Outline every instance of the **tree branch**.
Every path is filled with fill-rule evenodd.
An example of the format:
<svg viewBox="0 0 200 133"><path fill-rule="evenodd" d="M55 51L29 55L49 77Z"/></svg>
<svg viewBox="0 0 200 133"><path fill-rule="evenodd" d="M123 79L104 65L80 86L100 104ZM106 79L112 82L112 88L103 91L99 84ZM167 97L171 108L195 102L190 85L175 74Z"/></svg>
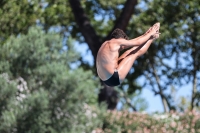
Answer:
<svg viewBox="0 0 200 133"><path fill-rule="evenodd" d="M102 43L96 33L90 22L90 21L87 16L84 12L83 8L82 8L79 0L69 0L72 10L74 14L75 19L80 29L80 30L84 37L89 47L92 52L94 59L96 59L96 57L98 50L100 47ZM127 0L119 18L117 19L115 25L114 24L113 29L108 35L105 39L106 40L107 40L114 29L119 28L123 30L125 30L128 24L132 14L133 14L134 9L137 4L137 0Z"/></svg>
<svg viewBox="0 0 200 133"><path fill-rule="evenodd" d="M100 40L91 24L90 21L84 11L82 7L81 6L80 0L69 0L72 10L74 14L75 19L78 25L80 30L84 37L89 47L89 48L91 51L94 58L95 60L96 58L96 57L99 47L100 49L101 44Z"/></svg>
<svg viewBox="0 0 200 133"><path fill-rule="evenodd" d="M105 40L108 40L111 34L114 29L118 28L124 31L125 31L127 26L128 26L129 21L134 11L135 7L137 4L138 3L137 0L127 0L124 6L123 10L120 15L118 19L116 21L114 26L112 30L108 35Z"/></svg>
<svg viewBox="0 0 200 133"><path fill-rule="evenodd" d="M127 105L131 108L134 110L132 111L137 111L136 107L132 105L131 101L128 97L125 91L123 89L122 92L121 96L124 97L125 100Z"/></svg>
<svg viewBox="0 0 200 133"><path fill-rule="evenodd" d="M102 41L101 43L99 37L96 33L90 22L89 18L87 16L84 12L83 8L81 6L80 0L69 0L70 6L71 4L72 11L74 15L76 22L79 27L80 30L85 39L85 40L88 45L90 50L91 50L94 60L94 64L95 64L97 53L102 43ZM120 16L117 20L115 25L113 28L113 29L118 28L125 30L127 26L133 12L135 5L137 4L137 0L127 0L124 7L122 12ZM113 90L113 88L108 88L105 86L104 86L106 90ZM113 31L111 31L106 38L108 38L112 32ZM105 97L111 97L107 95L109 94L105 94ZM115 106L116 108L116 105Z"/></svg>
<svg viewBox="0 0 200 133"><path fill-rule="evenodd" d="M167 106L170 110L170 105L168 101L164 95L162 89L161 84L160 86L160 81L155 69L151 60L149 60L149 63L153 71L154 72L152 72L156 80L156 81L159 91L158 95L159 94L160 94L162 102L164 107L164 111L167 112Z"/></svg>

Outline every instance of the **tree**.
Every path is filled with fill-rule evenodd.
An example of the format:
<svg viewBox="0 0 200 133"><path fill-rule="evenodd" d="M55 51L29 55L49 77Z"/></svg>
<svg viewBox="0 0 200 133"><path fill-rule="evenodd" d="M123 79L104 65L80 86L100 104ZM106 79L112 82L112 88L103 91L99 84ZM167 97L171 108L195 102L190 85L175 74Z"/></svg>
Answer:
<svg viewBox="0 0 200 133"><path fill-rule="evenodd" d="M74 50L73 41L69 39L63 45L62 39L58 34L52 33L47 33L47 34L37 27L33 27L29 30L27 35L22 34L18 37L12 37L3 44L0 49L0 83L1 81L0 88L1 95L0 102L0 117L1 123L0 128L0 132L44 132L90 132L101 123L101 119L98 119L97 114L99 112L93 109L96 105L96 99L95 88L98 84L91 72L92 71L85 71L80 68L70 68L71 64L79 58L79 54Z"/></svg>
<svg viewBox="0 0 200 133"><path fill-rule="evenodd" d="M162 33L160 39L151 46L147 54L138 59L134 64L133 68L120 88L123 89L124 85L128 85L128 93L131 94L145 86L150 88L156 95L160 95L165 111L171 110L177 108L171 96L167 91L173 87L178 88L189 82L193 79L193 95L191 99L191 109L198 105L199 91L197 88L199 85L198 81L199 75L198 51L199 40L198 31L199 25L198 11L199 11L198 1L189 2L187 1L162 1L158 0L150 1L139 1L143 4L140 5L137 0L123 0L101 1L96 0L90 1L68 0L70 1L61 0L51 1L53 0L37 1L27 1L19 2L10 0L1 2L0 23L2 26L6 21L7 28L2 32L1 36L2 40L6 40L11 34L18 35L21 33L26 33L31 25L40 25L46 33L50 30L54 29L66 38L73 37L80 45L86 43L91 51L95 62L95 58L98 50L102 42L107 39L112 30L117 27L123 30L132 38L142 34L149 26L158 21L161 22L161 31ZM99 100L107 101L109 109L113 109L116 107L118 96L114 88L107 88L103 87L99 96ZM81 67L86 70L91 69L96 75L95 66L90 66L80 57ZM145 75L146 83L142 86L137 84L136 81L141 75ZM21 18L25 18L28 23L22 23ZM17 9L14 13L11 6L13 6ZM168 8L170 12L163 10ZM16 32L8 32L16 29ZM13 21L9 21L11 17ZM176 63L171 64L172 61ZM180 60L183 59L184 63ZM187 56L191 54L191 57Z"/></svg>
<svg viewBox="0 0 200 133"><path fill-rule="evenodd" d="M39 3L39 1L31 1L23 0L19 1L13 0L1 0L0 5L0 26L1 24L0 31L0 42L3 42L12 35L17 35L21 33L27 33L29 27L36 24L36 20L41 17L42 9L42 3Z"/></svg>
<svg viewBox="0 0 200 133"><path fill-rule="evenodd" d="M29 27L36 24L41 25L45 31L47 31L55 27L60 28L59 32L67 38L71 35L76 38L79 43L86 42L92 52L94 60L98 50L102 42L107 38L114 28L118 27L125 30L127 26L134 9L134 7L138 2L135 0L128 0L127 2L124 0L112 0L112 2L109 2L109 7L107 2L97 1L91 1L81 2L76 0L74 1L67 1L63 0L53 1L49 0L43 1L28 1L18 2L10 0L11 1L3 1L1 6L2 6L1 18L9 18L1 21L0 22L3 26L6 22L6 25L12 25L4 28L7 34L2 34L1 38L4 42L11 34L17 35L21 33L26 33ZM110 94L116 94L113 88L108 89L104 87L106 93L102 95L103 97L99 97L100 100L104 97L108 97L108 99L116 99L116 96L108 95L107 96L108 92L113 92ZM81 61L83 68L93 69L95 73L94 67L91 67L81 59ZM116 107L116 103L115 101L110 105L107 106L112 106L112 109ZM103 18L98 21L94 19L97 15ZM12 6L16 8L16 12L13 13ZM124 3L126 3L123 12L121 12ZM75 23L74 14L76 19L78 23ZM13 26L16 32L8 32L13 31ZM11 17L13 21L7 21L11 19ZM98 25L101 23L102 27ZM134 83L132 87L135 87ZM119 16L120 12L122 14ZM104 24L108 23L109 25ZM86 26L83 24L87 24Z"/></svg>
<svg viewBox="0 0 200 133"><path fill-rule="evenodd" d="M171 87L178 89L188 83L192 83L191 110L197 105L199 90L197 89L199 85L197 79L199 79L199 63L198 59L199 55L197 51L199 50L199 24L200 22L198 16L200 8L199 1L194 1L190 2L182 0L180 1L165 1L155 0L150 2L146 3L146 8L139 13L139 15L134 17L134 21L132 26L137 27L141 27L141 24L146 24L155 21L159 21L161 24L161 28L160 32L162 33L160 39L151 46L147 54L140 58L138 62L142 62L139 66L145 66L144 74L148 80L146 81L145 85L150 86L152 91L155 92L155 95L160 95L163 102L164 107L164 111L178 109L170 93L168 93ZM136 32L132 34L141 34L140 30L136 31ZM163 9L170 9L170 13L165 10Z"/></svg>
<svg viewBox="0 0 200 133"><path fill-rule="evenodd" d="M79 0L69 0L76 22L80 30L92 53L94 60L94 65L96 61L96 59L95 61L97 54L98 50L103 42L104 41L109 38L109 37L111 33L115 28L119 28L123 30L125 30L132 15L134 10L134 8L137 4L137 0L127 0L124 5L123 10L120 14L120 16L116 14L119 13L119 6L125 1L118 1L112 0L116 4L111 3L110 2L108 7L104 7L107 3L108 2L93 1L95 2L89 1L86 4L86 8L89 7L94 7L92 6L97 5L99 6L101 10L99 11L95 10L94 11L92 15L96 15L94 14L101 15L101 11L103 12L104 11L108 13L109 11L114 12L113 15L117 18L113 20L112 18L113 17L108 15L108 20L106 20L103 16L101 22L106 21L111 24L107 26L111 27L106 35L108 36L103 37L99 36L95 30L99 31L93 27L91 21L88 17L91 14L86 14L87 11L85 12ZM100 102L105 101L108 103L108 109L115 109L117 104L117 93L114 89L113 87L108 87L104 85L103 89L102 90L99 95L99 100ZM101 26L104 23L100 23ZM107 15L106 13L103 15ZM136 87L136 85L133 86Z"/></svg>

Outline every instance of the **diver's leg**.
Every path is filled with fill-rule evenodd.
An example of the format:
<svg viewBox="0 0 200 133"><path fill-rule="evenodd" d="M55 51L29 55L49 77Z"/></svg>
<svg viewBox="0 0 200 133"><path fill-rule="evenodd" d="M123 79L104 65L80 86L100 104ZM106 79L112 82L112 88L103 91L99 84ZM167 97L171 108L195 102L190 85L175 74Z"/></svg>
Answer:
<svg viewBox="0 0 200 133"><path fill-rule="evenodd" d="M141 47L139 46L136 48L130 48L132 49L128 50L127 54L126 51L121 57L120 55L120 60L117 60L120 62L117 69L118 71L119 76L120 80L121 83L123 81L130 70L133 64L138 57L146 53L151 44L152 44L153 40L154 40L159 37L159 34L157 35L152 39L151 39L148 41L142 46Z"/></svg>

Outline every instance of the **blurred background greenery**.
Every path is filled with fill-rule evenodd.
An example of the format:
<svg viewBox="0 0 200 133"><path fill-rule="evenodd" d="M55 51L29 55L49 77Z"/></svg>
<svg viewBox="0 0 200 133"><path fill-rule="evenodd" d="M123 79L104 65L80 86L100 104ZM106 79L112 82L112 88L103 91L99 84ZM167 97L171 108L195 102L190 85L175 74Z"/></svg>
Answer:
<svg viewBox="0 0 200 133"><path fill-rule="evenodd" d="M196 0L191 1L183 0L113 0L107 1L91 0L2 0L0 2L0 96L0 133L7 133L78 133L101 132L132 132L136 131L147 132L165 132L166 129L172 132L180 131L185 132L199 132L200 122L197 118L199 118L200 82L200 14L200 2ZM116 28L120 28L125 31L130 38L136 37L142 34L152 25L157 22L161 22L161 26L160 30L161 34L160 38L154 42L146 54L138 59L134 64L131 70L123 84L116 88L108 87L101 83L96 73L95 62L97 52L103 41L107 39L112 31ZM159 96L163 106L164 113L169 115L161 122L152 114L138 114L138 112L145 111L148 106L148 98L139 97L144 87L153 92L155 96ZM81 48L83 45L87 45L93 59L93 63L88 63L82 55L77 50L75 45ZM174 94L183 86L190 84L191 96L190 98L183 97L175 98ZM171 112L173 111L180 113L187 111L192 111L183 117ZM118 102L122 102L122 106L118 111L125 115L115 113ZM145 80L144 84L139 84L138 79L143 77ZM132 117L138 118L131 122L129 122ZM141 118L140 123L136 123L138 119ZM163 119L161 114L158 118ZM112 111L111 115L107 110ZM114 118L119 115L119 119ZM187 130L182 130L185 126ZM189 121L190 125L186 125Z"/></svg>

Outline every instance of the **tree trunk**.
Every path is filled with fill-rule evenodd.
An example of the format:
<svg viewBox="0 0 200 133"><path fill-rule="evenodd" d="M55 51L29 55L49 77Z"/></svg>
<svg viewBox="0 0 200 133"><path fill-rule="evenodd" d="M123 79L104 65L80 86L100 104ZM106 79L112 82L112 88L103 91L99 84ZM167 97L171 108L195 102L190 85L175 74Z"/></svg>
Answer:
<svg viewBox="0 0 200 133"><path fill-rule="evenodd" d="M86 42L87 42L88 46L91 51L94 58L95 59L99 48L100 48L102 42L100 42L100 40L91 24L89 19L85 13L82 7L81 6L80 0L69 0L74 16L77 24L80 30L80 31L84 37Z"/></svg>
<svg viewBox="0 0 200 133"><path fill-rule="evenodd" d="M101 89L98 96L98 100L99 104L103 103L104 101L107 105L107 109L112 110L116 109L116 108L118 101L118 95L117 91L115 91L113 87L111 87L104 85L104 88Z"/></svg>
<svg viewBox="0 0 200 133"><path fill-rule="evenodd" d="M197 83L196 72L193 76L193 81L192 94L191 105L191 109L192 111L195 105L194 106L195 102L195 101L197 90L197 86L196 88Z"/></svg>
<svg viewBox="0 0 200 133"><path fill-rule="evenodd" d="M192 92L191 105L191 109L192 111L195 105L195 101L197 92L197 55L196 57L197 53L196 50L197 48L194 44L193 46L193 50L192 54L193 60L193 68L194 66L192 73L193 79L192 83L193 82Z"/></svg>

